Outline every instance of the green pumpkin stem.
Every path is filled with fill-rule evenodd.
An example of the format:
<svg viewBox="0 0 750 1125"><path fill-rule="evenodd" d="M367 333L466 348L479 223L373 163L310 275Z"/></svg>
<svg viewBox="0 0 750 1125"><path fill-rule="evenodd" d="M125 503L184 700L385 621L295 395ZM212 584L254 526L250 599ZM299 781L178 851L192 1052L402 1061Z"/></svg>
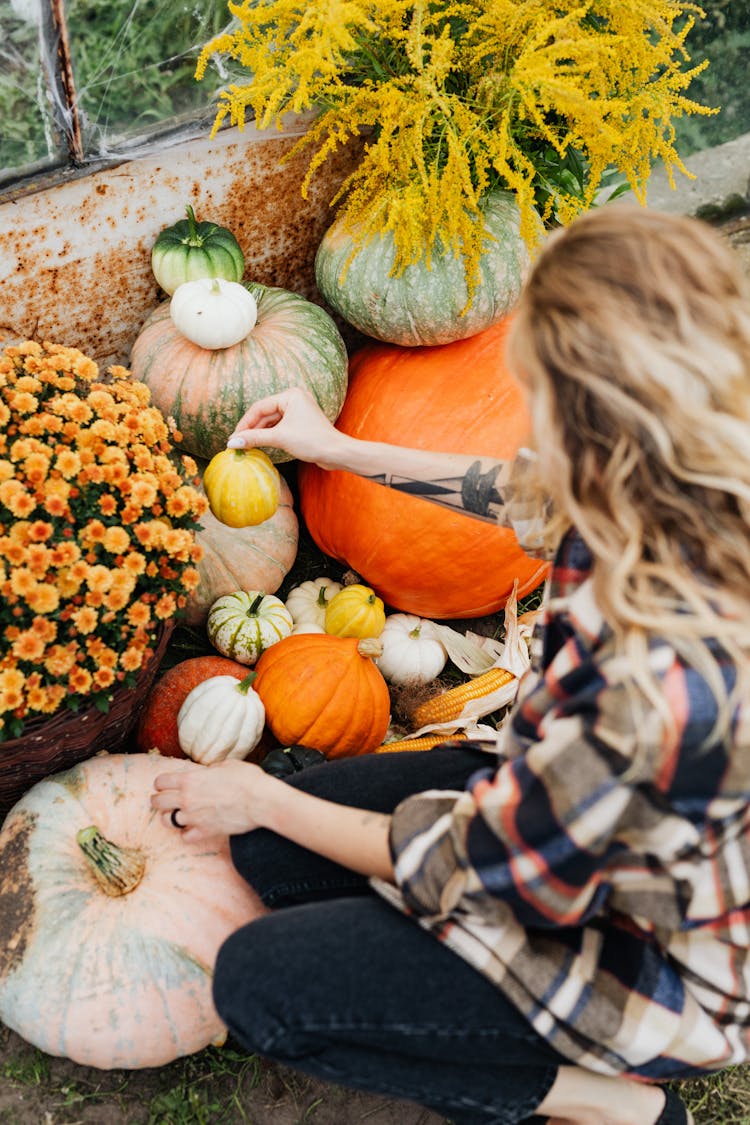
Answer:
<svg viewBox="0 0 750 1125"><path fill-rule="evenodd" d="M257 616L259 608L262 603L266 595L261 591L255 598L248 609L246 615L249 617Z"/></svg>
<svg viewBox="0 0 750 1125"><path fill-rule="evenodd" d="M257 672L251 671L250 673L237 683L237 690L245 696L250 689L254 681L257 676Z"/></svg>
<svg viewBox="0 0 750 1125"><path fill-rule="evenodd" d="M199 247L203 245L203 239L198 233L197 222L192 205L186 205L186 212L189 225L189 233L187 239L182 240L184 244L191 246Z"/></svg>
<svg viewBox="0 0 750 1125"><path fill-rule="evenodd" d="M129 893L140 883L146 867L144 855L137 849L121 847L106 839L96 826L90 826L77 832L76 840L89 863L91 871L103 891L110 897L119 897Z"/></svg>

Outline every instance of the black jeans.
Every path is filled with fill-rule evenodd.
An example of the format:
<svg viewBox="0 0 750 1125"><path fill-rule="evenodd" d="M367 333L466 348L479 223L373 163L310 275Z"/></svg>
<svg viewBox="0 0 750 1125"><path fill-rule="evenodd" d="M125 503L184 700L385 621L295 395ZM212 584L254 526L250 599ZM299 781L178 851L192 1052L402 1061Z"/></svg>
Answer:
<svg viewBox="0 0 750 1125"><path fill-rule="evenodd" d="M214 1001L231 1033L244 1047L325 1081L419 1103L463 1125L499 1125L542 1120L530 1116L545 1097L563 1060L488 980L425 930L377 896L364 878L262 828L232 839L232 856L239 871L274 911L235 932L220 949L214 975ZM423 752L370 755L320 764L293 776L289 784L335 802L383 812L391 812L404 797L429 788L462 789L471 773L487 761L477 749L452 747Z"/></svg>

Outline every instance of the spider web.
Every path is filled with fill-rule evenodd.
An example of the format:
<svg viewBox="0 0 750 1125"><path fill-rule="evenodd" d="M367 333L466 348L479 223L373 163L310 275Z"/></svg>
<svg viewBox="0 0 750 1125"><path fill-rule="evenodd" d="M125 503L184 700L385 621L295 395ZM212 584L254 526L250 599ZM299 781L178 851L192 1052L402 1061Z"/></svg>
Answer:
<svg viewBox="0 0 750 1125"><path fill-rule="evenodd" d="M0 176L38 164L65 163L68 155L68 139L80 127L85 163L126 152L129 157L147 150L155 135L181 129L203 134L215 115L213 95L232 77L217 56L206 78L199 84L194 79L195 62L202 44L232 25L225 0L202 0L201 4L158 0L63 0L72 66L74 105L70 104L57 79L58 42L51 13L56 0L0 0Z"/></svg>

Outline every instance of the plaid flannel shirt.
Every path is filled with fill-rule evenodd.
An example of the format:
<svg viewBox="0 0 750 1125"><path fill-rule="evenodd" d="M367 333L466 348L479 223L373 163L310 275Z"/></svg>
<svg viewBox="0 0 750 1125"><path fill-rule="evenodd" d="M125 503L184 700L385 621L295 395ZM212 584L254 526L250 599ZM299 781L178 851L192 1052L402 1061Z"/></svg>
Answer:
<svg viewBox="0 0 750 1125"><path fill-rule="evenodd" d="M653 638L647 656L675 721L671 734L654 715L636 713L625 685L625 670L593 597L590 554L578 535L567 535L552 568L546 616L536 654L488 767L473 774L464 792L431 791L408 798L395 809L390 833L397 886L373 879L374 887L493 981L544 1038L573 1063L604 1073L664 1079L718 1068L747 1059L750 1040L750 739L747 705L737 711L728 737L711 737L717 709L710 689L696 670L685 665L667 639ZM727 688L734 683L734 667L716 650ZM645 750L634 757L636 734Z"/></svg>

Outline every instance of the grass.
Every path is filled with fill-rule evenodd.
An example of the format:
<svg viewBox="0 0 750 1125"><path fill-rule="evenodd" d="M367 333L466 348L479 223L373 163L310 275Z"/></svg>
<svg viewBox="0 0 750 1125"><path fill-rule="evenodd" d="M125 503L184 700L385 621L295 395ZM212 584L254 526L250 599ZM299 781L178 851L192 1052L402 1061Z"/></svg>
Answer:
<svg viewBox="0 0 750 1125"><path fill-rule="evenodd" d="M0 1065L0 1125L165 1125L247 1125L274 1120L295 1125L351 1125L384 1121L383 1110L390 1104L374 1096L356 1095L335 1087L328 1087L231 1047L211 1047L156 1071L97 1071L50 1057L20 1042L10 1059ZM750 1125L750 1068L736 1067L708 1079L693 1080L675 1086L692 1111L698 1125ZM418 1125L418 1110L405 1106L400 1117L400 1103L392 1103L396 1113L388 1121ZM15 1105L3 1104L7 1093L16 1093Z"/></svg>

